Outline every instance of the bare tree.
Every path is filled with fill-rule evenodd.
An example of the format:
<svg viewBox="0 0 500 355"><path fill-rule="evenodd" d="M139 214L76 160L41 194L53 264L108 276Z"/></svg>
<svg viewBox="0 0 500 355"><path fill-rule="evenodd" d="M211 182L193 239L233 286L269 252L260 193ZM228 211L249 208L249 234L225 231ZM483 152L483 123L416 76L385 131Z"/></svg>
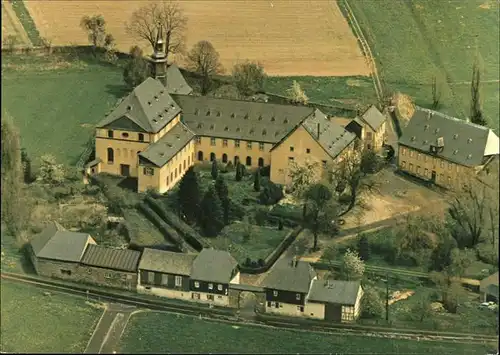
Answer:
<svg viewBox="0 0 500 355"><path fill-rule="evenodd" d="M481 101L480 96L480 87L481 73L480 58L478 53L474 62L472 70L471 94L470 117L471 122L477 124L484 126L487 126L487 122L486 118L483 113Z"/></svg>
<svg viewBox="0 0 500 355"><path fill-rule="evenodd" d="M150 3L140 8L133 13L130 20L126 26L127 32L139 39L145 40L149 42L153 50L155 49L156 36L161 25L165 34L165 47L167 58L170 53L181 53L184 48L184 32L186 28L187 18L182 10L176 2L170 1L165 1L156 3Z"/></svg>
<svg viewBox="0 0 500 355"><path fill-rule="evenodd" d="M223 74L223 68L219 60L219 54L209 41L202 40L196 43L188 54L188 68L201 76L201 91L204 96L209 91L212 81L213 76L219 74Z"/></svg>
<svg viewBox="0 0 500 355"><path fill-rule="evenodd" d="M247 63L237 64L233 67L232 77L238 90L241 95L248 96L256 93L263 90L266 75L263 68L260 64L256 63L246 62Z"/></svg>
<svg viewBox="0 0 500 355"><path fill-rule="evenodd" d="M91 17L87 16L83 17L80 24L82 28L87 33L89 41L92 43L94 50L99 47L103 46L106 36L106 28L105 30L106 23L104 17L101 15L95 15Z"/></svg>
<svg viewBox="0 0 500 355"><path fill-rule="evenodd" d="M291 186L293 187L292 196L298 201L302 201L303 205L303 218L305 218L307 211L307 197L305 193L309 188L314 181L315 175L315 171L317 167L318 163L313 161L306 161L305 163L300 165L294 162L293 162L290 170L288 174L291 179Z"/></svg>
<svg viewBox="0 0 500 355"><path fill-rule="evenodd" d="M440 106L441 96L442 94L440 86L438 86L437 79L435 75L432 80L432 109L434 110L438 110Z"/></svg>

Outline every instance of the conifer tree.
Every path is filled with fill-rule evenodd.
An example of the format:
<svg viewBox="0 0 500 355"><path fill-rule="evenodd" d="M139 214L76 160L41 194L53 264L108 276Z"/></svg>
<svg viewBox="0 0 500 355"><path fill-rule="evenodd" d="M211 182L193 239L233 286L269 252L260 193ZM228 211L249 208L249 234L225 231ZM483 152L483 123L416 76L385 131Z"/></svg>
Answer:
<svg viewBox="0 0 500 355"><path fill-rule="evenodd" d="M223 217L224 223L225 225L229 224L229 206L230 204L229 193L227 185L222 176L219 176L216 181L215 184L215 189L220 200L222 205L223 211Z"/></svg>
<svg viewBox="0 0 500 355"><path fill-rule="evenodd" d="M213 186L210 186L205 194L203 199L201 203L200 220L200 225L206 237L216 237L218 233L219 233L223 226L223 210L221 202Z"/></svg>
<svg viewBox="0 0 500 355"><path fill-rule="evenodd" d="M236 168L236 175L235 177L236 181L241 181L242 179L242 171L241 164L238 162L237 161Z"/></svg>
<svg viewBox="0 0 500 355"><path fill-rule="evenodd" d="M218 175L218 170L217 161L214 159L212 162L211 173L212 179L215 180L217 179Z"/></svg>
<svg viewBox="0 0 500 355"><path fill-rule="evenodd" d="M188 222L192 223L196 222L199 216L200 208L200 190L197 175L192 165L186 172L179 184L179 190L178 195L179 205L180 209L185 216Z"/></svg>
<svg viewBox="0 0 500 355"><path fill-rule="evenodd" d="M255 173L254 178L254 184L253 186L255 191L258 192L260 191L260 168L258 168Z"/></svg>

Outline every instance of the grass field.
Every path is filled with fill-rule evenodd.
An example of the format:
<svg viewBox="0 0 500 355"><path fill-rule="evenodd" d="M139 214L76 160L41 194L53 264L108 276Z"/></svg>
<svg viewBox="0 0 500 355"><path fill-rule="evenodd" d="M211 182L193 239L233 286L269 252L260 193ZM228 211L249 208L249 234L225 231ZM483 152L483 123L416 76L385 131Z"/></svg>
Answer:
<svg viewBox="0 0 500 355"><path fill-rule="evenodd" d="M131 238L130 243L139 246L149 247L154 246L171 245L165 239L161 232L141 213L135 209L128 209L124 211L124 217L132 230L133 234L133 238Z"/></svg>
<svg viewBox="0 0 500 355"><path fill-rule="evenodd" d="M499 5L497 1L477 0L464 2L416 0L412 1L370 0L348 0L374 54L381 77L390 92L401 91L414 97L417 104L429 107L432 101L431 84L434 75L441 81L443 94L441 111L462 118L469 115L471 69L476 51L476 43L483 60L484 68L482 75L482 95L485 113L492 123L493 128L498 129L499 102L499 28L498 13Z"/></svg>
<svg viewBox="0 0 500 355"><path fill-rule="evenodd" d="M94 308L87 304L81 299L58 294L53 294L49 296L44 296L43 291L33 287L2 280L1 295L1 348L3 352L32 353L82 353L86 346L102 313L102 310Z"/></svg>
<svg viewBox="0 0 500 355"><path fill-rule="evenodd" d="M21 143L33 160L43 154L48 153L54 154L60 163L75 164L93 133L93 128L117 102L118 98L124 94L122 90L122 74L119 68L80 61L70 62L55 57L17 56L2 55L2 108L12 116L21 133Z"/></svg>
<svg viewBox="0 0 500 355"><path fill-rule="evenodd" d="M12 4L2 1L1 7L2 17L2 29L1 33L2 47L4 47L4 41L7 37L12 35L16 37L18 42L15 46L25 46L30 44L29 39L21 23L17 17L13 8Z"/></svg>
<svg viewBox="0 0 500 355"><path fill-rule="evenodd" d="M198 40L209 40L219 52L223 66L230 71L232 66L239 61L252 60L261 62L269 75L295 75L336 76L369 75L369 69L354 37L336 2L331 0L289 1L284 0L262 1L202 1L179 1L188 19L186 35L186 45L189 50ZM132 45L139 44L149 51L152 50L144 43L140 43L126 33L124 23L129 20L132 13L147 1L68 1L61 0L56 2L44 1L26 1L25 4L42 36L52 39L55 45L88 44L87 36L79 26L81 18L85 15L102 14L107 22L107 29L116 39L118 49L128 51ZM64 19L60 17L61 12L65 14Z"/></svg>
<svg viewBox="0 0 500 355"><path fill-rule="evenodd" d="M316 333L280 330L270 328L247 326L234 326L229 324L212 322L191 317L161 313L141 313L132 317L122 338L121 348L119 352L128 353L255 353L339 353L399 354L418 353L443 354L484 354L490 347L483 345L473 345L435 342L400 340L366 337L351 335L339 336ZM162 336L158 337L159 332Z"/></svg>

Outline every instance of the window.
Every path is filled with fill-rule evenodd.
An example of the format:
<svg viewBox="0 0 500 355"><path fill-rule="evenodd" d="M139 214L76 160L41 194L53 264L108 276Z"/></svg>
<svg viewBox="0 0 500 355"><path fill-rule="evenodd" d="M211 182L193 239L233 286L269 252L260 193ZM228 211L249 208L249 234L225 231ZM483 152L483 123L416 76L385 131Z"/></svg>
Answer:
<svg viewBox="0 0 500 355"><path fill-rule="evenodd" d="M219 298L217 299L222 299L222 296L220 295L216 296Z"/></svg>
<svg viewBox="0 0 500 355"><path fill-rule="evenodd" d="M310 150L311 151L308 147L306 150L307 155L308 154L310 154Z"/></svg>
<svg viewBox="0 0 500 355"><path fill-rule="evenodd" d="M264 160L263 158L259 158L258 161L258 165L259 167L263 167L264 165Z"/></svg>
<svg viewBox="0 0 500 355"><path fill-rule="evenodd" d="M412 172L413 172L413 165L411 162L409 165L409 171Z"/></svg>
<svg viewBox="0 0 500 355"><path fill-rule="evenodd" d="M240 146L240 140L235 140L234 143L235 147L239 148Z"/></svg>
<svg viewBox="0 0 500 355"><path fill-rule="evenodd" d="M202 143L201 142L201 137L197 136L195 139L195 143L198 144Z"/></svg>
<svg viewBox="0 0 500 355"><path fill-rule="evenodd" d="M208 294L207 296L207 300L213 301L214 299L214 295L212 295Z"/></svg>
<svg viewBox="0 0 500 355"><path fill-rule="evenodd" d="M452 170L452 165L454 165L450 162L448 162L448 170Z"/></svg>
<svg viewBox="0 0 500 355"><path fill-rule="evenodd" d="M341 317L343 321L349 321L354 320L354 307L350 306L342 306L342 317Z"/></svg>
<svg viewBox="0 0 500 355"><path fill-rule="evenodd" d="M126 132L123 132L122 134L122 138L128 138L129 136L130 135Z"/></svg>
<svg viewBox="0 0 500 355"><path fill-rule="evenodd" d="M426 155L424 155L424 161L427 162L428 160L428 156Z"/></svg>
<svg viewBox="0 0 500 355"><path fill-rule="evenodd" d="M427 177L428 175L428 169L426 169L428 168L424 169L424 176Z"/></svg>
<svg viewBox="0 0 500 355"><path fill-rule="evenodd" d="M288 160L289 164L293 163L294 161L294 157L289 157Z"/></svg>
<svg viewBox="0 0 500 355"><path fill-rule="evenodd" d="M246 160L246 164L247 166L251 166L252 164L252 160L250 156L247 156Z"/></svg>
<svg viewBox="0 0 500 355"><path fill-rule="evenodd" d="M447 180L448 184L451 184L451 176L447 176Z"/></svg>
<svg viewBox="0 0 500 355"><path fill-rule="evenodd" d="M252 149L252 142L247 142L247 149Z"/></svg>
<svg viewBox="0 0 500 355"><path fill-rule="evenodd" d="M259 150L262 151L264 150L264 143L259 143Z"/></svg>
<svg viewBox="0 0 500 355"><path fill-rule="evenodd" d="M199 286L200 286L198 281L195 281L194 284L195 288L199 288Z"/></svg>
<svg viewBox="0 0 500 355"><path fill-rule="evenodd" d="M372 132L366 132L366 138L368 139L372 139Z"/></svg>
<svg viewBox="0 0 500 355"><path fill-rule="evenodd" d="M278 296L278 291L274 290L276 291L273 291L273 296L276 297Z"/></svg>
<svg viewBox="0 0 500 355"><path fill-rule="evenodd" d="M224 139L223 142L223 147L227 147L228 143L227 139Z"/></svg>
<svg viewBox="0 0 500 355"><path fill-rule="evenodd" d="M297 306L297 311L300 312L304 312L304 307L302 306Z"/></svg>
<svg viewBox="0 0 500 355"><path fill-rule="evenodd" d="M149 176L153 176L154 174L154 169L151 167L144 167L143 171L144 175Z"/></svg>
<svg viewBox="0 0 500 355"><path fill-rule="evenodd" d="M177 178L177 168L175 168L174 175L175 178Z"/></svg>
<svg viewBox="0 0 500 355"><path fill-rule="evenodd" d="M154 272L147 272L147 278L146 282L147 282L152 284L154 281Z"/></svg>
<svg viewBox="0 0 500 355"><path fill-rule="evenodd" d="M190 161L191 157L192 156L188 155L188 160L187 161L188 165L190 165Z"/></svg>
<svg viewBox="0 0 500 355"><path fill-rule="evenodd" d="M144 140L144 134L140 133L138 135L138 140L141 142L145 141Z"/></svg>
<svg viewBox="0 0 500 355"><path fill-rule="evenodd" d="M192 296L193 299L195 299L199 300L200 298L200 294L198 293L193 293Z"/></svg>
<svg viewBox="0 0 500 355"><path fill-rule="evenodd" d="M406 149L405 148L401 148L401 155L403 155L403 157L406 153Z"/></svg>
<svg viewBox="0 0 500 355"><path fill-rule="evenodd" d="M215 159L216 161L216 156L214 152L211 152L210 155L210 160L212 163Z"/></svg>
<svg viewBox="0 0 500 355"><path fill-rule="evenodd" d="M213 284L211 283L208 284L208 289L211 290L213 290Z"/></svg>
<svg viewBox="0 0 500 355"><path fill-rule="evenodd" d="M70 276L72 274L71 270L60 269L61 274Z"/></svg>
<svg viewBox="0 0 500 355"><path fill-rule="evenodd" d="M90 274L92 273L92 269L91 268L87 268L87 273Z"/></svg>
<svg viewBox="0 0 500 355"><path fill-rule="evenodd" d="M294 147L292 146L290 146L289 150L290 148L290 152L294 152Z"/></svg>
<svg viewBox="0 0 500 355"><path fill-rule="evenodd" d="M421 170L421 167L419 166L417 166L417 171L416 169L417 174L420 174Z"/></svg>
<svg viewBox="0 0 500 355"><path fill-rule="evenodd" d="M168 275L162 274L161 277L161 284L164 285L168 285Z"/></svg>
<svg viewBox="0 0 500 355"><path fill-rule="evenodd" d="M227 153L226 155L225 152L222 156L222 161L223 163L227 163L228 159Z"/></svg>
<svg viewBox="0 0 500 355"><path fill-rule="evenodd" d="M402 161L401 164L402 168L406 168L406 161Z"/></svg>
<svg viewBox="0 0 500 355"><path fill-rule="evenodd" d="M175 286L177 287L181 287L182 285L182 276L175 276Z"/></svg>
<svg viewBox="0 0 500 355"><path fill-rule="evenodd" d="M199 161L203 161L203 153L204 152L200 151L198 153L198 159Z"/></svg>
<svg viewBox="0 0 500 355"><path fill-rule="evenodd" d="M326 169L327 167L327 162L328 161L324 160L323 159L322 164L323 169Z"/></svg>
<svg viewBox="0 0 500 355"><path fill-rule="evenodd" d="M114 135L112 130L108 130L108 134L107 132L108 138L113 138Z"/></svg>
<svg viewBox="0 0 500 355"><path fill-rule="evenodd" d="M222 284L219 284L218 286L218 290L221 291L223 290L223 288Z"/></svg>
<svg viewBox="0 0 500 355"><path fill-rule="evenodd" d="M111 278L111 274L109 273L105 273L104 276L106 279L110 279Z"/></svg>
<svg viewBox="0 0 500 355"><path fill-rule="evenodd" d="M214 146L216 145L216 138L211 138L211 145Z"/></svg>
<svg viewBox="0 0 500 355"><path fill-rule="evenodd" d="M173 171L170 175L170 181L173 182L174 178L174 176Z"/></svg>
<svg viewBox="0 0 500 355"><path fill-rule="evenodd" d="M413 157L414 156L414 152L415 151L411 150L409 152L410 157Z"/></svg>
<svg viewBox="0 0 500 355"><path fill-rule="evenodd" d="M269 300L267 303L268 308L269 307L271 307L271 303Z"/></svg>
<svg viewBox="0 0 500 355"><path fill-rule="evenodd" d="M114 161L114 152L112 148L108 148L107 151L107 158L108 164L112 164Z"/></svg>
<svg viewBox="0 0 500 355"><path fill-rule="evenodd" d="M440 167L443 168L445 167L445 163L444 160L441 160L440 163Z"/></svg>
<svg viewBox="0 0 500 355"><path fill-rule="evenodd" d="M296 300L300 300L301 298L301 297L300 293L297 293L296 296Z"/></svg>
<svg viewBox="0 0 500 355"><path fill-rule="evenodd" d="M444 178L444 174L440 174L439 177L440 177L440 181L442 181Z"/></svg>
<svg viewBox="0 0 500 355"><path fill-rule="evenodd" d="M184 160L183 163L183 170L186 170L186 160Z"/></svg>

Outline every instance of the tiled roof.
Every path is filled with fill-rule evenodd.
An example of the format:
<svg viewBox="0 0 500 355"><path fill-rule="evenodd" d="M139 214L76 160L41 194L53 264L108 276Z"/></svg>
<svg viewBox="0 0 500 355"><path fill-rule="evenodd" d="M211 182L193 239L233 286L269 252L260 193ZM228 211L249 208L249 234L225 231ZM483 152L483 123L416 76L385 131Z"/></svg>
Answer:
<svg viewBox="0 0 500 355"><path fill-rule="evenodd" d="M194 261L191 273L191 279L196 280L223 283L229 283L232 271L238 264L234 258L226 251L211 249L203 249Z"/></svg>
<svg viewBox="0 0 500 355"><path fill-rule="evenodd" d="M302 124L311 135L323 148L330 156L334 159L350 144L355 140L356 136L337 123L330 121L321 111L316 109L313 114L306 119ZM318 135L318 127L319 129L319 138Z"/></svg>
<svg viewBox="0 0 500 355"><path fill-rule="evenodd" d="M196 135L272 143L277 143L306 118L313 113L313 108L301 106L272 104L268 103L222 99L200 96L173 95L174 100L182 107L182 120Z"/></svg>
<svg viewBox="0 0 500 355"><path fill-rule="evenodd" d="M146 270L179 275L190 276L193 262L196 257L196 254L179 253L167 251L145 248L142 255L138 268L141 270Z"/></svg>
<svg viewBox="0 0 500 355"><path fill-rule="evenodd" d="M312 284L311 289L307 298L310 301L338 304L341 305L355 305L360 285L360 281L318 280L314 280Z"/></svg>
<svg viewBox="0 0 500 355"><path fill-rule="evenodd" d="M373 104L369 109L365 111L361 117L362 120L364 121L375 131L381 126L386 119L386 118Z"/></svg>
<svg viewBox="0 0 500 355"><path fill-rule="evenodd" d="M168 93L166 89L161 82L149 77L139 85L122 101L118 105L106 118L97 125L97 128L104 128L108 125L124 117L136 124L147 132L154 133L158 132L175 117L180 113L181 109Z"/></svg>
<svg viewBox="0 0 500 355"><path fill-rule="evenodd" d="M431 145L437 145L438 138L441 138L444 145L442 152L438 152L435 156L466 166L475 166L482 165L484 156L498 154L498 138L489 128L447 116L441 113L417 107L414 114L410 120L407 127L403 130L403 134L398 143L430 154Z"/></svg>
<svg viewBox="0 0 500 355"><path fill-rule="evenodd" d="M139 251L123 249L113 249L108 247L95 245L88 245L84 255L81 261L81 264L98 267L131 272L136 272L139 259L141 255Z"/></svg>
<svg viewBox="0 0 500 355"><path fill-rule="evenodd" d="M277 261L274 266L273 266L264 280L262 285L266 288L293 292L308 293L311 282L316 275L314 270L309 263L298 260L296 266L292 265L292 260L284 258Z"/></svg>
<svg viewBox="0 0 500 355"><path fill-rule="evenodd" d="M178 151L188 143L195 135L181 122L179 122L165 134L162 138L148 146L147 149L139 153L139 157L144 158L159 167L163 166L172 158L176 155Z"/></svg>
<svg viewBox="0 0 500 355"><path fill-rule="evenodd" d="M90 236L88 234L68 231L58 223L53 221L39 234L34 237L30 244L34 253L37 258L41 258L73 262L79 262L85 249L88 240Z"/></svg>
<svg viewBox="0 0 500 355"><path fill-rule="evenodd" d="M177 65L171 64L168 68L166 74L166 89L169 94L177 94L188 95L192 93L193 89L189 86Z"/></svg>

